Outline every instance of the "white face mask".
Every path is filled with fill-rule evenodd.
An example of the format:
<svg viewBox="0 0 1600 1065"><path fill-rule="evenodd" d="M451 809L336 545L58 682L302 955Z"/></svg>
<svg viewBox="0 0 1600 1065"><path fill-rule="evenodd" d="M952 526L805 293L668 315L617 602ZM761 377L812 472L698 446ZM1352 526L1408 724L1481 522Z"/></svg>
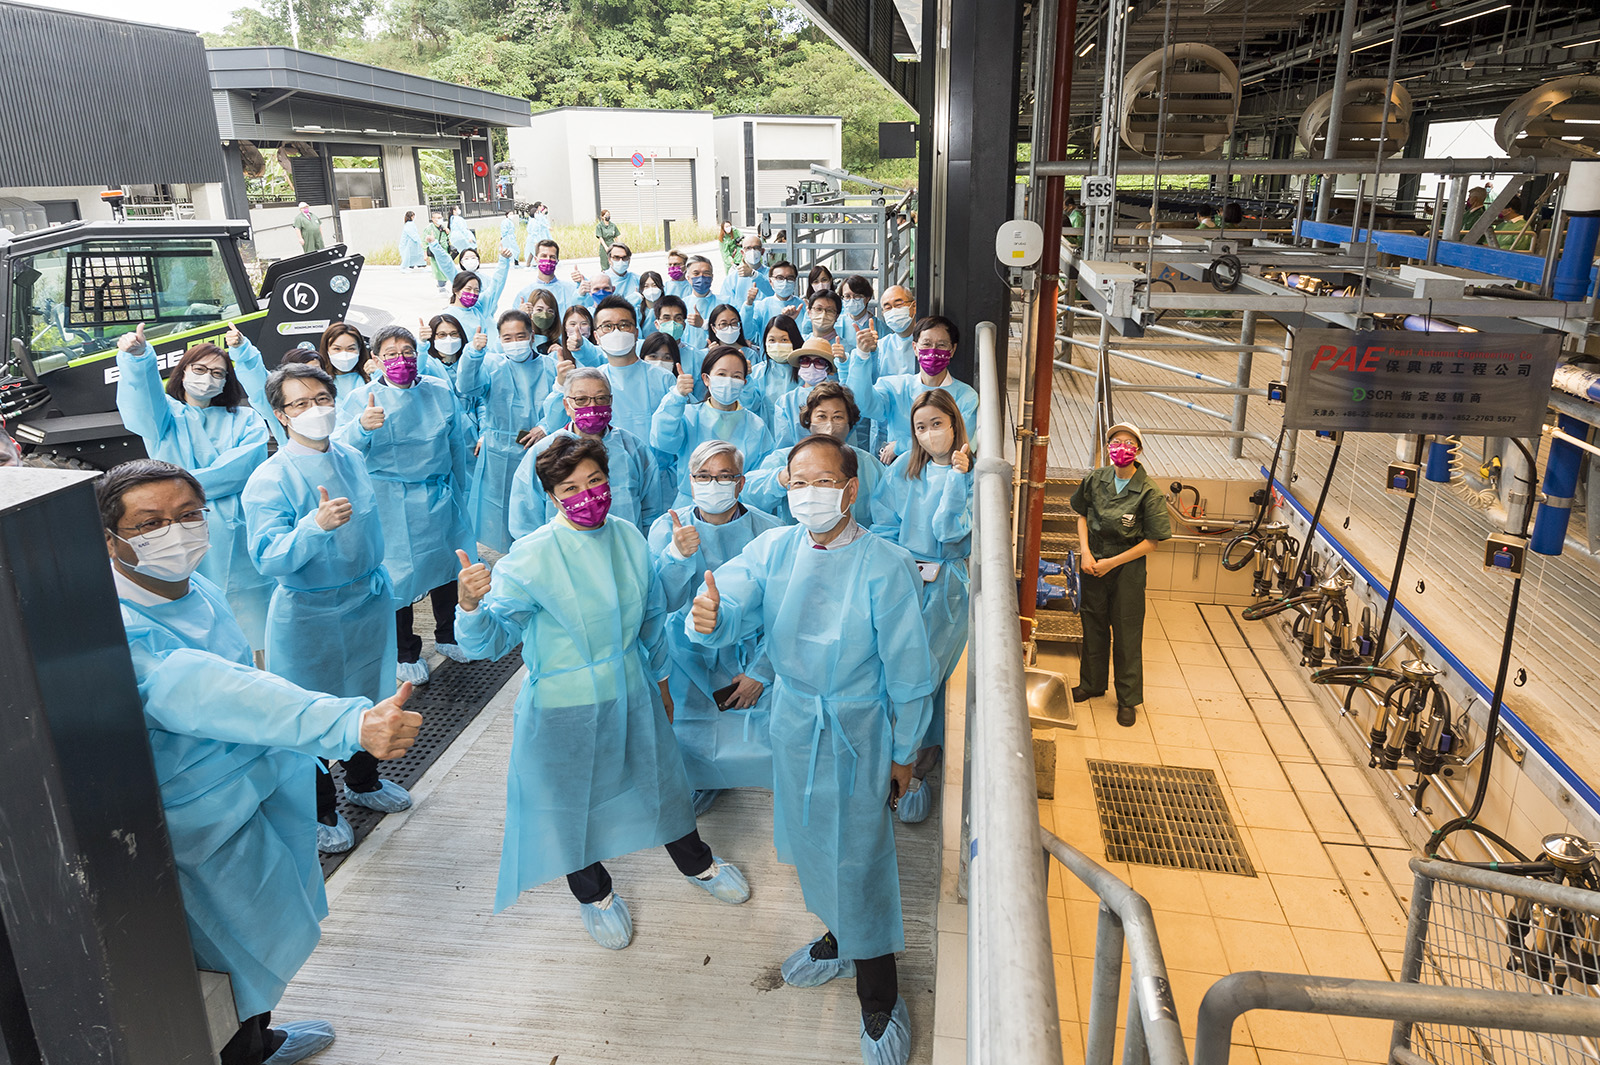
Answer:
<svg viewBox="0 0 1600 1065"><path fill-rule="evenodd" d="M758 249L746 249L743 254L745 263L753 267L759 265L762 257L762 251Z"/></svg>
<svg viewBox="0 0 1600 1065"><path fill-rule="evenodd" d="M337 418L337 411L335 405L321 406L313 405L301 413L290 418L289 425L298 434L308 439L317 441L326 440L334 429Z"/></svg>
<svg viewBox="0 0 1600 1065"><path fill-rule="evenodd" d="M719 515L731 509L736 505L738 492L737 484L724 485L714 481L706 484L691 481L692 497L695 504L704 514Z"/></svg>
<svg viewBox="0 0 1600 1065"><path fill-rule="evenodd" d="M645 299L653 303L662 296L662 290L654 286L650 286L642 289L642 294Z"/></svg>
<svg viewBox="0 0 1600 1065"><path fill-rule="evenodd" d="M719 403L726 405L737 402L745 387L745 381L741 378L723 377L710 377L707 383L707 389L712 399Z"/></svg>
<svg viewBox="0 0 1600 1065"><path fill-rule="evenodd" d="M327 354L331 363L340 373L347 373L353 370L359 361L360 355L359 350L341 350L333 349Z"/></svg>
<svg viewBox="0 0 1600 1065"><path fill-rule="evenodd" d="M530 358L532 350L532 341L502 341L502 350L506 357L517 362L523 362Z"/></svg>
<svg viewBox="0 0 1600 1065"><path fill-rule="evenodd" d="M895 308L884 312L884 320L886 325L896 333L903 333L912 323L912 315L910 311L904 308Z"/></svg>
<svg viewBox="0 0 1600 1065"><path fill-rule="evenodd" d="M812 365L800 365L798 372L799 381L808 386L813 386L822 382L828 375L827 367Z"/></svg>
<svg viewBox="0 0 1600 1065"><path fill-rule="evenodd" d="M206 402L220 394L226 382L215 378L209 374L189 371L184 374L183 386L185 393L192 399L198 402Z"/></svg>
<svg viewBox="0 0 1600 1065"><path fill-rule="evenodd" d="M188 529L181 525L170 526L155 537L137 535L131 539L117 536L134 549L138 563L129 567L133 572L167 582L179 582L190 578L210 546L208 528Z"/></svg>
<svg viewBox="0 0 1600 1065"><path fill-rule="evenodd" d="M450 336L436 339L433 343L434 350L443 355L454 355L461 351L463 342L460 337Z"/></svg>
<svg viewBox="0 0 1600 1065"><path fill-rule="evenodd" d="M809 485L804 487L788 489L787 498L790 513L798 522L814 532L824 532L836 526L844 515L842 504L844 489Z"/></svg>
<svg viewBox="0 0 1600 1065"><path fill-rule="evenodd" d="M631 331L615 329L601 337L599 341L599 347L609 356L619 357L631 353L634 349L637 338L637 334Z"/></svg>
<svg viewBox="0 0 1600 1065"><path fill-rule="evenodd" d="M720 327L714 330L714 334L719 342L725 344L736 344L741 334L741 327L733 326L735 327Z"/></svg>
<svg viewBox="0 0 1600 1065"><path fill-rule="evenodd" d="M461 269L468 272L476 272L480 266L480 261L475 257L470 256L461 258L460 265Z"/></svg>

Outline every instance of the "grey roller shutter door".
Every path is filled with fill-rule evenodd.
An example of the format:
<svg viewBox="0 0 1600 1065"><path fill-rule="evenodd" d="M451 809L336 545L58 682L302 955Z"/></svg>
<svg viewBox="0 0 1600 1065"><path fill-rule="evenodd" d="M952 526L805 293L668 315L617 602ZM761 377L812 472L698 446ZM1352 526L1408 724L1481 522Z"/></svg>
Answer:
<svg viewBox="0 0 1600 1065"><path fill-rule="evenodd" d="M696 217L694 193L694 162L687 159L656 159L653 168L650 162L636 169L628 159L598 159L595 163L602 207L610 209L614 222L636 224L657 222L661 219L688 220ZM636 178L653 178L661 183L653 187L635 186Z"/></svg>

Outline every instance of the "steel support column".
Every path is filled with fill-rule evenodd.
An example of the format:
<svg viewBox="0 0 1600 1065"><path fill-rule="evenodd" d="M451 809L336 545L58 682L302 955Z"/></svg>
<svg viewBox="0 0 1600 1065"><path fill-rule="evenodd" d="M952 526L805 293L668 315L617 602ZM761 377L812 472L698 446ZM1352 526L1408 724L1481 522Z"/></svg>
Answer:
<svg viewBox="0 0 1600 1065"><path fill-rule="evenodd" d="M924 20L923 83L918 90L921 101L921 223L917 253L917 302L919 313L943 313L969 332L977 321L1008 322L1009 292L993 268L993 241L998 228L1010 217L1016 153L1015 133L1019 103L1016 68L1022 33L1021 4L993 4L982 0L929 0L929 17ZM951 371L964 381L974 379L971 341L958 348ZM937 100L939 80L944 82L944 100ZM946 63L942 79L936 75L942 57Z"/></svg>

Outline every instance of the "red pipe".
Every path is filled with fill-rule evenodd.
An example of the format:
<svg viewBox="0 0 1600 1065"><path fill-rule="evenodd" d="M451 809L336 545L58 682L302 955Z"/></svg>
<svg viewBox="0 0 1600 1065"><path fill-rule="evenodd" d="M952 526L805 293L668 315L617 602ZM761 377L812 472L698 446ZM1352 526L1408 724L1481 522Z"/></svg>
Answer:
<svg viewBox="0 0 1600 1065"><path fill-rule="evenodd" d="M1064 197L1064 177L1048 175L1033 193L1043 197L1044 248L1039 263L1040 288L1035 319L1035 357L1030 456L1025 495L1024 547L1019 590L1019 609L1024 644L1032 639L1036 606L1037 574L1040 560L1048 454L1056 329ZM1057 14L1046 159L1066 159L1071 112L1071 90L1074 70L1077 0L1059 0Z"/></svg>

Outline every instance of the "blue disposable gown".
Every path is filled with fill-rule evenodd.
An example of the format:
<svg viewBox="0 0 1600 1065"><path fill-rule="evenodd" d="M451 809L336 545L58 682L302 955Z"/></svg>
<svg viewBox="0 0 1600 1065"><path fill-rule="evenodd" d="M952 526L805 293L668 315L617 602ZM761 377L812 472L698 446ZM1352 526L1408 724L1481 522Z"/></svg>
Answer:
<svg viewBox="0 0 1600 1065"><path fill-rule="evenodd" d="M916 359L914 340L909 336L888 332L885 325L879 335L878 347L876 353L876 371L878 378L890 376L915 374L919 369Z"/></svg>
<svg viewBox="0 0 1600 1065"><path fill-rule="evenodd" d="M972 475L927 462L919 478L907 479L910 455L902 455L883 476L873 498L874 532L903 546L919 563L937 563L937 572L931 579L923 572L922 612L937 670L940 695L967 643L969 627L969 582L968 561L971 545L972 509ZM936 697L935 712L924 745L942 745L944 734L944 702Z"/></svg>
<svg viewBox="0 0 1600 1065"><path fill-rule="evenodd" d="M728 303L739 309L742 317L744 313L746 295L753 285L758 291L757 303L761 298L773 295L773 291L766 266L757 267L750 277L741 276L736 264L725 276L717 292L718 303Z"/></svg>
<svg viewBox="0 0 1600 1065"><path fill-rule="evenodd" d="M741 307L741 317L744 321L747 338L764 337L767 327L775 317L790 308L797 308L798 312L794 320L798 328L802 322L807 321L804 301L798 296L782 297L772 295L758 300L754 305L748 308Z"/></svg>
<svg viewBox="0 0 1600 1065"><path fill-rule="evenodd" d="M238 348L228 349L235 363L236 373L253 407L260 412L274 439L281 447L288 439L285 429L272 411L265 394L265 384L268 374L260 352L246 337ZM354 389L366 383L360 373L353 371L333 374L336 399L337 424L342 424L351 417L350 394Z"/></svg>
<svg viewBox="0 0 1600 1065"><path fill-rule="evenodd" d="M362 454L331 440L327 452L308 452L291 443L280 450L253 474L243 494L252 556L260 572L278 581L269 609L267 629L267 667L280 676L310 690L377 701L393 693L396 632L391 581L383 565L384 537L376 497ZM313 517L320 503L319 487L325 487L331 500L346 496L353 507L350 521L332 531L322 530Z"/></svg>
<svg viewBox="0 0 1600 1065"><path fill-rule="evenodd" d="M252 666L251 647L216 585L197 575L184 598L153 605L125 598L120 602L180 885L191 944L199 968L229 973L238 1016L249 1017L275 1009L285 988L316 946L327 907L316 843L312 756L343 760L360 748L360 714L372 704L366 699L336 698L303 689Z"/></svg>
<svg viewBox="0 0 1600 1065"><path fill-rule="evenodd" d="M553 276L551 281L547 283L540 280L536 273L534 282L520 290L504 309L517 309L529 302L535 292L542 290L551 292L558 304L558 315L563 317L569 308L580 299L577 284L567 278Z"/></svg>
<svg viewBox="0 0 1600 1065"><path fill-rule="evenodd" d="M456 395L448 384L423 376L406 389L397 387L381 377L357 390L355 406L365 408L369 394L385 412L385 424L370 433L354 418L337 430L336 439L363 455L376 497L385 546L384 560L397 602L410 604L435 587L455 581L460 569L455 552L458 548L476 556L476 542L468 516L473 437Z"/></svg>
<svg viewBox="0 0 1600 1065"><path fill-rule="evenodd" d="M539 426L544 403L554 385L554 373L548 360L535 356L519 363L498 352L484 353L469 349L469 354L458 362L457 387L462 396L481 400L480 430L482 441L473 475L469 509L477 541L504 552L513 540L507 520L514 473L526 450L516 439L519 433Z"/></svg>
<svg viewBox="0 0 1600 1065"><path fill-rule="evenodd" d="M481 329L489 339L491 347L498 347L498 305L509 275L510 259L502 257L493 271L487 271L482 264L476 272L480 280L479 298L470 309L460 305L454 298L437 313L449 313L460 322L465 332L464 354L471 349L474 335ZM462 271L436 243L429 249L445 275L448 284Z"/></svg>
<svg viewBox="0 0 1600 1065"><path fill-rule="evenodd" d="M551 230L548 215L544 213L535 213L529 221L528 242L528 250L531 255L539 241L551 239Z"/></svg>
<svg viewBox="0 0 1600 1065"><path fill-rule="evenodd" d="M755 470L746 473L746 484L741 497L747 502L772 514L786 524L794 522L787 503L787 490L778 480L779 473L786 468L793 445L772 451ZM881 462L863 450L852 445L857 458L858 496L850 511L864 528L872 526L872 500L885 471Z"/></svg>
<svg viewBox="0 0 1600 1065"><path fill-rule="evenodd" d="M499 244L502 249L511 249L514 258L520 259L521 251L518 240L520 226L518 221L513 218L502 218L499 229Z"/></svg>
<svg viewBox="0 0 1600 1065"><path fill-rule="evenodd" d="M694 318L697 314L704 324L698 327L687 326L681 342L685 345L705 350L710 346L711 341L708 318L711 312L721 301L716 292L709 292L703 296L695 295L690 287L689 292L683 296L687 309L687 318Z"/></svg>
<svg viewBox="0 0 1600 1065"><path fill-rule="evenodd" d="M126 428L142 438L148 456L175 464L193 473L206 493L209 549L198 571L223 590L252 647L263 648L268 604L274 582L258 573L250 558L240 494L251 475L267 457L268 431L258 410L244 405L231 410L217 406L195 407L165 394L153 350L147 345L140 354L117 353L116 359L119 375L115 404Z"/></svg>
<svg viewBox="0 0 1600 1065"><path fill-rule="evenodd" d="M450 245L452 250L458 254L467 249L476 249L478 245L475 235L462 216L453 214L449 220Z"/></svg>
<svg viewBox="0 0 1600 1065"><path fill-rule="evenodd" d="M579 530L562 517L519 540L494 567L490 595L472 613L457 609L457 641L472 658L499 658L520 644L528 673L516 701L508 784L506 820L495 911L506 909L526 889L597 862L682 838L696 827L681 755L660 697L658 682L668 676L664 602L643 534L630 523L608 520L596 530Z"/></svg>
<svg viewBox="0 0 1600 1065"><path fill-rule="evenodd" d="M732 646L762 631L775 677L771 700L770 732L774 757L774 839L779 859L796 866L807 906L837 936L841 958L864 959L899 952L905 945L892 817L888 803L891 763L911 763L931 717L935 670L920 612L920 581L911 557L901 548L868 532L841 548L817 551L803 525L761 533L740 555L714 571L721 599L717 626L711 634L698 634L687 620L684 627L690 641L712 647Z"/></svg>
<svg viewBox="0 0 1600 1065"><path fill-rule="evenodd" d="M426 257L417 223L413 220L404 223L401 232L399 247L402 268L413 268L426 266Z"/></svg>
<svg viewBox="0 0 1600 1065"><path fill-rule="evenodd" d="M646 443L626 430L612 427L602 437L609 458L610 516L628 521L643 531L665 509L668 500L664 497L669 486L663 485L659 477L652 450ZM559 437L580 435L569 425L554 432L528 450L516 469L510 500L509 529L514 540L529 535L561 511L538 482L534 467L537 458Z"/></svg>
<svg viewBox="0 0 1600 1065"><path fill-rule="evenodd" d="M961 381L947 375L944 383L937 385L925 384L920 373L883 376L872 382L868 360L852 355L846 381L864 416L872 418L882 432L875 442L893 441L901 455L908 450L911 438L911 407L918 395L937 387L948 392L962 414L969 439L975 439L978 398L976 391Z"/></svg>
<svg viewBox="0 0 1600 1065"><path fill-rule="evenodd" d="M718 410L708 401L693 403L674 389L662 399L652 422L650 442L652 447L674 457L678 478L674 507L688 504L692 497L688 462L694 450L702 443L713 440L722 440L732 443L739 449L747 468L759 465L773 448L772 436L761 417L740 405L729 411Z"/></svg>
<svg viewBox="0 0 1600 1065"><path fill-rule="evenodd" d="M768 729L770 687L774 678L759 635L732 646L712 648L688 640L684 623L702 574L736 557L755 536L782 524L773 516L749 507L731 521L719 526L700 520L693 504L674 511L682 523L693 526L700 535L700 550L685 559L671 549L673 528L670 516L662 514L650 528L649 541L652 556L671 616L666 627L672 674L669 683L675 706L673 726L681 748L690 787L697 790L736 787L772 788L772 752ZM768 686L756 705L746 710L719 710L712 695L741 673Z"/></svg>
<svg viewBox="0 0 1600 1065"><path fill-rule="evenodd" d="M611 425L628 431L641 440L650 441L653 417L662 400L674 387L676 380L670 372L645 360L636 360L626 365L606 364L598 367L608 380L613 398ZM553 406L547 406L545 424L547 430L564 425L567 419L558 402ZM661 453L657 459L671 458L669 453Z"/></svg>
<svg viewBox="0 0 1600 1065"><path fill-rule="evenodd" d="M777 415L784 397L796 389L799 383L796 368L787 363L771 360L762 355L752 359L749 377L742 402L769 423Z"/></svg>
<svg viewBox="0 0 1600 1065"><path fill-rule="evenodd" d="M849 351L856 348L856 336L870 324L881 337L889 334L887 327L876 315L876 302L869 301L867 311L858 319L852 318L842 311L835 325L841 336L843 346Z"/></svg>

